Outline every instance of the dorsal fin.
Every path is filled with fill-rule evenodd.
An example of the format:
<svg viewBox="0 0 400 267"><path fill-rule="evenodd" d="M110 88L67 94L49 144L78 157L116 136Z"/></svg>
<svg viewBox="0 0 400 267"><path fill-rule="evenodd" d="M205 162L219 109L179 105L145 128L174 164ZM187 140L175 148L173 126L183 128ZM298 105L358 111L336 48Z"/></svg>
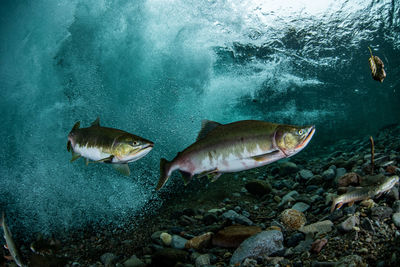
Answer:
<svg viewBox="0 0 400 267"><path fill-rule="evenodd" d="M91 123L91 127L100 127L100 120L98 116L95 121Z"/></svg>
<svg viewBox="0 0 400 267"><path fill-rule="evenodd" d="M196 141L197 141L203 138L211 131L220 125L222 125L219 123L214 121L206 120L202 120L202 126L200 131L197 137Z"/></svg>

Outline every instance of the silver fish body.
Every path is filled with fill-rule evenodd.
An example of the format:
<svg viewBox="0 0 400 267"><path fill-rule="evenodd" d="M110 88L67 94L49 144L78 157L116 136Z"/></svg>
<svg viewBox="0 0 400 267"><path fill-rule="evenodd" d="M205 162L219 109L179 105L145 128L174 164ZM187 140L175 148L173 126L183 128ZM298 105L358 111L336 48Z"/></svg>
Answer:
<svg viewBox="0 0 400 267"><path fill-rule="evenodd" d="M203 125L196 142L181 152L170 162L161 158L160 167L161 176L157 186L157 190L163 186L174 170L180 170L186 185L194 175L207 176L214 180L218 178L222 173L236 172L266 165L280 159L290 157L302 150L310 141L315 131L315 126L300 126L284 125L260 121L249 120L245 121L240 121L224 125L216 122L208 121L203 121Z"/></svg>

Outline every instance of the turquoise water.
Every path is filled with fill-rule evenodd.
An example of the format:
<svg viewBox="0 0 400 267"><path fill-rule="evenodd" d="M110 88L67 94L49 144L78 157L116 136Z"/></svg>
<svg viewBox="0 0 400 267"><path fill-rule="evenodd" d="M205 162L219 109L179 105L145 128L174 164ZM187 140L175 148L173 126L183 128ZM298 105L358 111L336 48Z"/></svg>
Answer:
<svg viewBox="0 0 400 267"><path fill-rule="evenodd" d="M2 152L0 158L0 209L6 212L11 225L21 231L53 233L92 224L122 224L133 218L143 218L159 207L162 201L154 189L159 177L159 158L164 157L170 159L194 141L203 118L225 123L243 119L257 119L282 123L315 124L317 131L307 150L312 151L331 144L342 138L351 138L374 134L385 125L399 122L400 84L400 10L398 1L289 1L283 4L278 1L104 1L21 1L1 1L0 14L0 99ZM69 162L71 155L66 151L67 135L78 119L85 128L96 118L100 117L102 125L127 131L153 141L156 147L144 158L131 164L132 176L127 178L101 164L85 166L82 161ZM372 80L368 63L368 45L384 61L387 77L382 84ZM181 178L174 177L164 190L173 192L182 186Z"/></svg>

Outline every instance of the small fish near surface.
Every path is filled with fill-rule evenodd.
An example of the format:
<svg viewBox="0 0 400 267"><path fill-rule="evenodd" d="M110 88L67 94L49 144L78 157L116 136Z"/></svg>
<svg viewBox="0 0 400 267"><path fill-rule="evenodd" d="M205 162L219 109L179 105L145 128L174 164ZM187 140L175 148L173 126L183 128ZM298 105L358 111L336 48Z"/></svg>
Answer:
<svg viewBox="0 0 400 267"><path fill-rule="evenodd" d="M373 55L370 47L368 47L370 52L371 56L369 59L369 63L371 71L371 74L374 80L382 82L386 77L386 73L384 69L384 64L382 60L377 56L375 56Z"/></svg>
<svg viewBox="0 0 400 267"><path fill-rule="evenodd" d="M236 172L266 165L283 158L287 158L296 154L306 147L314 134L315 130L315 126L300 126L286 125L254 120L249 120L239 121L224 125L213 121L204 120L202 123L202 128L197 138L196 142L191 145L181 152L170 162L163 158L160 160L160 178L156 189L159 190L167 181L170 176L175 170L179 170L183 177L186 186L195 174L200 177L207 176L214 182L222 173L227 173Z"/></svg>
<svg viewBox="0 0 400 267"><path fill-rule="evenodd" d="M5 237L6 244L5 248L9 250L11 256L5 256L5 258L9 260L13 260L18 266L23 267L21 266L26 266L20 254L19 250L13 240L12 235L5 221L5 216L3 212L2 215L0 222L4 232L4 239Z"/></svg>
<svg viewBox="0 0 400 267"><path fill-rule="evenodd" d="M143 138L118 129L104 127L100 126L99 119L97 119L87 128L80 128L80 122L76 122L68 137L67 150L72 152L72 157L71 162L81 157L86 158L86 164L93 162L109 163L117 170L123 174L129 176L130 174L128 163L138 160L148 154L152 149L154 145L152 142Z"/></svg>

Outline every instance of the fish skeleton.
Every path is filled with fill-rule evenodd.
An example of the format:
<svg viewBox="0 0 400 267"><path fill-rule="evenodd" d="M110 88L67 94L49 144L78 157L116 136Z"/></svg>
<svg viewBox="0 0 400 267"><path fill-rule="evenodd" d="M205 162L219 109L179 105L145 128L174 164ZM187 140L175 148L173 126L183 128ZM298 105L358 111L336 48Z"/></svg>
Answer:
<svg viewBox="0 0 400 267"><path fill-rule="evenodd" d="M0 223L2 226L4 233L4 237L6 241L6 247L9 251L11 255L11 256L4 257L9 260L14 260L14 261L18 266L23 267L21 266L26 266L22 260L21 255L20 257L19 251L16 245L13 240L12 235L5 221L5 217L4 213L2 213L2 217Z"/></svg>
<svg viewBox="0 0 400 267"><path fill-rule="evenodd" d="M80 122L78 121L74 126L68 136L67 150L72 152L72 157L71 162L81 157L86 158L86 165L90 162L96 162L111 163L113 167L125 175L130 175L128 163L138 160L148 154L152 149L154 145L153 142L140 137L118 129L103 127L100 126L99 119L97 119L87 128L80 128Z"/></svg>
<svg viewBox="0 0 400 267"><path fill-rule="evenodd" d="M158 190L165 184L172 173L176 170L180 171L184 179L185 185L191 180L194 175L207 176L214 182L222 173L236 172L266 165L280 159L289 157L294 155L303 149L310 141L315 131L315 126L302 126L286 125L254 120L249 120L239 121L224 125L213 121L204 120L202 123L202 128L197 138L196 142L191 145L181 152L170 162L163 158L160 160L160 178L156 189Z"/></svg>
<svg viewBox="0 0 400 267"><path fill-rule="evenodd" d="M333 200L331 208L332 213L335 209L340 209L344 204L349 203L349 206L351 206L357 201L365 200L377 197L380 197L383 193L387 193L392 189L395 184L399 182L399 176L392 176L390 177L386 177L384 181L380 184L373 186L366 187L357 189L347 193L341 195L337 197Z"/></svg>

